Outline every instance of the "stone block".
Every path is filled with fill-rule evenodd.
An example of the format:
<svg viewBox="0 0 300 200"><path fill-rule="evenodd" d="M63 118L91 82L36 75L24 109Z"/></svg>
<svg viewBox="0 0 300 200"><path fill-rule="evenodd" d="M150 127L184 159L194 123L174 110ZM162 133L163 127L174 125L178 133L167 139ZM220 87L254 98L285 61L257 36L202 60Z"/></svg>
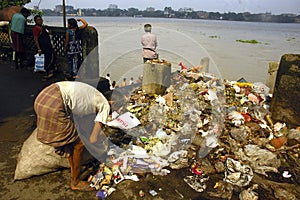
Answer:
<svg viewBox="0 0 300 200"><path fill-rule="evenodd" d="M286 54L282 56L277 74L274 90L273 96L270 109L271 110L273 122L277 122L278 121L286 123L289 128L294 128L300 125L300 54Z"/></svg>
<svg viewBox="0 0 300 200"><path fill-rule="evenodd" d="M148 94L154 94L163 95L166 89L170 86L171 78L171 64L166 62L162 63L157 63L153 62L151 63L145 63L143 67L143 76L142 89Z"/></svg>

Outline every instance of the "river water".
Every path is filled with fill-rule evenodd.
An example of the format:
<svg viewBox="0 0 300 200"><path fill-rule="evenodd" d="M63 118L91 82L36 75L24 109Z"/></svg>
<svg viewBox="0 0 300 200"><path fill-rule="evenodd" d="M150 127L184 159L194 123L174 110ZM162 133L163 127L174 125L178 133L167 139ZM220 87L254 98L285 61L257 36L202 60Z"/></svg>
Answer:
<svg viewBox="0 0 300 200"><path fill-rule="evenodd" d="M100 75L111 74L111 79L119 82L123 78L138 77L142 72L142 59L140 39L143 32L143 25L146 23L152 23L152 32L157 35L158 41L158 52L160 58L166 60L172 64L172 70L174 71L179 69L178 63L181 62L188 67L196 66L200 64L200 60L205 57L209 57L209 69L211 73L228 80L237 80L243 78L251 82L265 82L268 74L269 62L279 62L282 55L289 53L300 54L300 24L249 22L221 21L211 20L175 19L140 18L118 17L84 17L89 24L97 29L99 37L100 71ZM44 16L44 24L54 26L63 26L62 17ZM260 43L254 44L237 42L237 40L255 40Z"/></svg>

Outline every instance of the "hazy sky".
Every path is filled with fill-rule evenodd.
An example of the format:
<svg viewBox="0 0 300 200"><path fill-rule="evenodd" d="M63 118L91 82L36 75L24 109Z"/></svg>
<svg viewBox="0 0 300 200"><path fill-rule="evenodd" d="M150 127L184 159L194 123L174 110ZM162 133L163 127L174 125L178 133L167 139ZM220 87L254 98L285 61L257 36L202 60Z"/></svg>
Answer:
<svg viewBox="0 0 300 200"><path fill-rule="evenodd" d="M186 7L192 8L195 10L202 10L212 12L222 12L220 13L229 12L246 12L257 13L272 12L272 14L292 13L296 14L300 14L300 0L65 0L66 4L74 6L76 8L90 8L103 9L107 8L111 4L116 4L121 9L126 9L132 7L137 8L143 10L148 7L153 7L157 10L163 10L165 6L170 7L175 10ZM41 0L40 8L48 8L53 9L57 5L61 5L63 0ZM31 0L32 3L25 5L30 8L37 5L40 0Z"/></svg>

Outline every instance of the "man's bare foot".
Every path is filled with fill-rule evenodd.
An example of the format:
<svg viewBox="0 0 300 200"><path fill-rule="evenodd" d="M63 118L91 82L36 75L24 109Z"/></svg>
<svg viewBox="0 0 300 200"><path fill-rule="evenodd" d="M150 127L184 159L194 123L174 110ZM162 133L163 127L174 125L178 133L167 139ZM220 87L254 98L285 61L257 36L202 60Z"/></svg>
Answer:
<svg viewBox="0 0 300 200"><path fill-rule="evenodd" d="M71 183L70 187L71 187L72 190L87 191L91 191L95 189L91 187L90 188L90 183L88 182L83 181L79 181L76 185Z"/></svg>

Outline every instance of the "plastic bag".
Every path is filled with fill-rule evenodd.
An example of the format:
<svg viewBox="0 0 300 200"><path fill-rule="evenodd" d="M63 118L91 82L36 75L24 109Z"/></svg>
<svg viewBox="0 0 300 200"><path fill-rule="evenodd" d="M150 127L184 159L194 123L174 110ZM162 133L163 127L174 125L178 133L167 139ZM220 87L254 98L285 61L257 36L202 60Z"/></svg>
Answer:
<svg viewBox="0 0 300 200"><path fill-rule="evenodd" d="M227 158L225 165L225 176L224 181L225 181L233 185L236 185L242 187L249 185L253 177L253 173L252 168L248 165L243 165L238 161L234 160L230 158Z"/></svg>
<svg viewBox="0 0 300 200"><path fill-rule="evenodd" d="M278 159L277 154L265 149L262 149L256 145L249 144L244 147L244 149L240 149L237 151L235 153L236 158L244 162L248 162L251 167L256 173L261 174L267 176L267 172L273 172L277 173L281 163L280 159Z"/></svg>
<svg viewBox="0 0 300 200"><path fill-rule="evenodd" d="M34 72L45 72L44 65L45 59L44 54L36 54L35 57L35 63Z"/></svg>
<svg viewBox="0 0 300 200"><path fill-rule="evenodd" d="M119 128L124 130L125 129L130 129L135 127L139 125L140 123L140 121L133 115L129 112L125 112L127 113L122 114L112 121L107 122L107 125L110 126Z"/></svg>

